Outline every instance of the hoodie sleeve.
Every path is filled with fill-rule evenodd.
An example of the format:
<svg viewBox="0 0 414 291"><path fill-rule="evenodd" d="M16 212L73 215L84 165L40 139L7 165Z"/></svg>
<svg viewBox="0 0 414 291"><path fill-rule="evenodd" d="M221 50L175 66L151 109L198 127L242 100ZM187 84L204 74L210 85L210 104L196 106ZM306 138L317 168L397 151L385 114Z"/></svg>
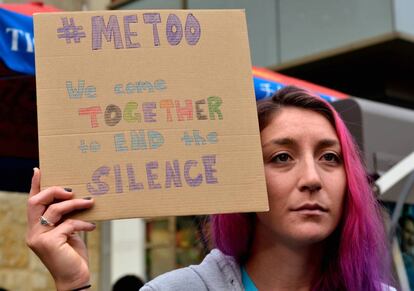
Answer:
<svg viewBox="0 0 414 291"><path fill-rule="evenodd" d="M161 275L157 277L143 286L139 291L195 291L193 290L202 291L208 291L206 286L196 272L190 268L182 268Z"/></svg>

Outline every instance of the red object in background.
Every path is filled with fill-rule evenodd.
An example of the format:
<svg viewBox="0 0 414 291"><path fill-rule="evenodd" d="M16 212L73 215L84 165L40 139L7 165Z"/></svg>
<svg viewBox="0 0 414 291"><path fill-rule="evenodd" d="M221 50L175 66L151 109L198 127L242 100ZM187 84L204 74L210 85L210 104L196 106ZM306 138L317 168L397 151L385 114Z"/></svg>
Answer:
<svg viewBox="0 0 414 291"><path fill-rule="evenodd" d="M0 4L0 8L2 8L15 12L29 16L31 16L35 13L40 12L54 12L61 11L61 10L53 6L48 5L44 5L42 2L38 1L34 1L28 3L20 4L10 3Z"/></svg>
<svg viewBox="0 0 414 291"><path fill-rule="evenodd" d="M276 72L270 70L265 68L257 67L253 67L253 74L254 78L258 78L285 85L285 86L292 85L300 87L323 97L322 95L328 96L338 100L345 99L351 97L347 94L343 93L336 90L325 87L303 80L292 77ZM258 95L258 92L255 93Z"/></svg>

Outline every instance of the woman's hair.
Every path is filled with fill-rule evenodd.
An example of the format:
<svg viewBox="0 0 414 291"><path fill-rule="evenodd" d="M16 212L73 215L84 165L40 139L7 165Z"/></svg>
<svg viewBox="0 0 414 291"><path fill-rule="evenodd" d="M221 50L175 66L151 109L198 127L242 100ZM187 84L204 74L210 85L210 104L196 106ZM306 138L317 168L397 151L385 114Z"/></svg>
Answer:
<svg viewBox="0 0 414 291"><path fill-rule="evenodd" d="M391 274L388 248L380 207L369 185L366 172L361 160L359 151L343 121L330 104L302 89L293 86L289 86L279 90L272 98L257 102L260 131L264 129L281 109L285 107L296 107L317 112L324 116L334 126L341 146L347 181L347 192L345 196L342 218L336 229L327 239L327 248L322 260L322 266L321 275L313 281L312 290L339 290L368 291L381 290L381 283L390 283ZM256 217L255 213L238 213L236 214L220 214L211 216L212 236L214 245L224 253L234 257L242 265L248 257L254 233L254 226Z"/></svg>

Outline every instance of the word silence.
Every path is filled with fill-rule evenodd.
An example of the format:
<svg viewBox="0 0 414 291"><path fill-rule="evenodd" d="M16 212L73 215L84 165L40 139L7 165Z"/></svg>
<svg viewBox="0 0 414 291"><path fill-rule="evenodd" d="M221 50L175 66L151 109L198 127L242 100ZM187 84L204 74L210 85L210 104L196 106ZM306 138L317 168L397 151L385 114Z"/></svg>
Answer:
<svg viewBox="0 0 414 291"><path fill-rule="evenodd" d="M201 157L201 161L191 159L183 162L176 159L172 160L168 160L162 163L155 160L147 162L144 164L145 174L141 179L137 177L134 165L127 162L123 168L120 164L116 164L111 167L107 166L102 166L95 170L92 176L91 182L88 182L86 186L89 193L93 195L101 195L109 193L124 193L124 181L126 181L129 193L147 189L151 190L164 188L168 189L173 187L180 188L185 184L191 187L198 187L203 184L217 184L218 180L215 174L218 170L215 168L216 162L216 155L205 155ZM101 179L107 177L112 177L114 183L109 183ZM160 182L160 172L162 171L164 179ZM114 189L111 189L110 185L114 185Z"/></svg>

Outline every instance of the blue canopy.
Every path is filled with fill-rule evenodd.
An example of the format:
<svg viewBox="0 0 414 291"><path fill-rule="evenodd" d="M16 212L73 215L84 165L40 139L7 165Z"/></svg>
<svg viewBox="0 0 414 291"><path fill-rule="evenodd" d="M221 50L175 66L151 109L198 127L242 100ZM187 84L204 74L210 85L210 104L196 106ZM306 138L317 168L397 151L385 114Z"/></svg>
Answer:
<svg viewBox="0 0 414 291"><path fill-rule="evenodd" d="M34 56L33 25L33 17L28 16L0 8L0 58L9 69L17 72L31 75L35 75Z"/></svg>

